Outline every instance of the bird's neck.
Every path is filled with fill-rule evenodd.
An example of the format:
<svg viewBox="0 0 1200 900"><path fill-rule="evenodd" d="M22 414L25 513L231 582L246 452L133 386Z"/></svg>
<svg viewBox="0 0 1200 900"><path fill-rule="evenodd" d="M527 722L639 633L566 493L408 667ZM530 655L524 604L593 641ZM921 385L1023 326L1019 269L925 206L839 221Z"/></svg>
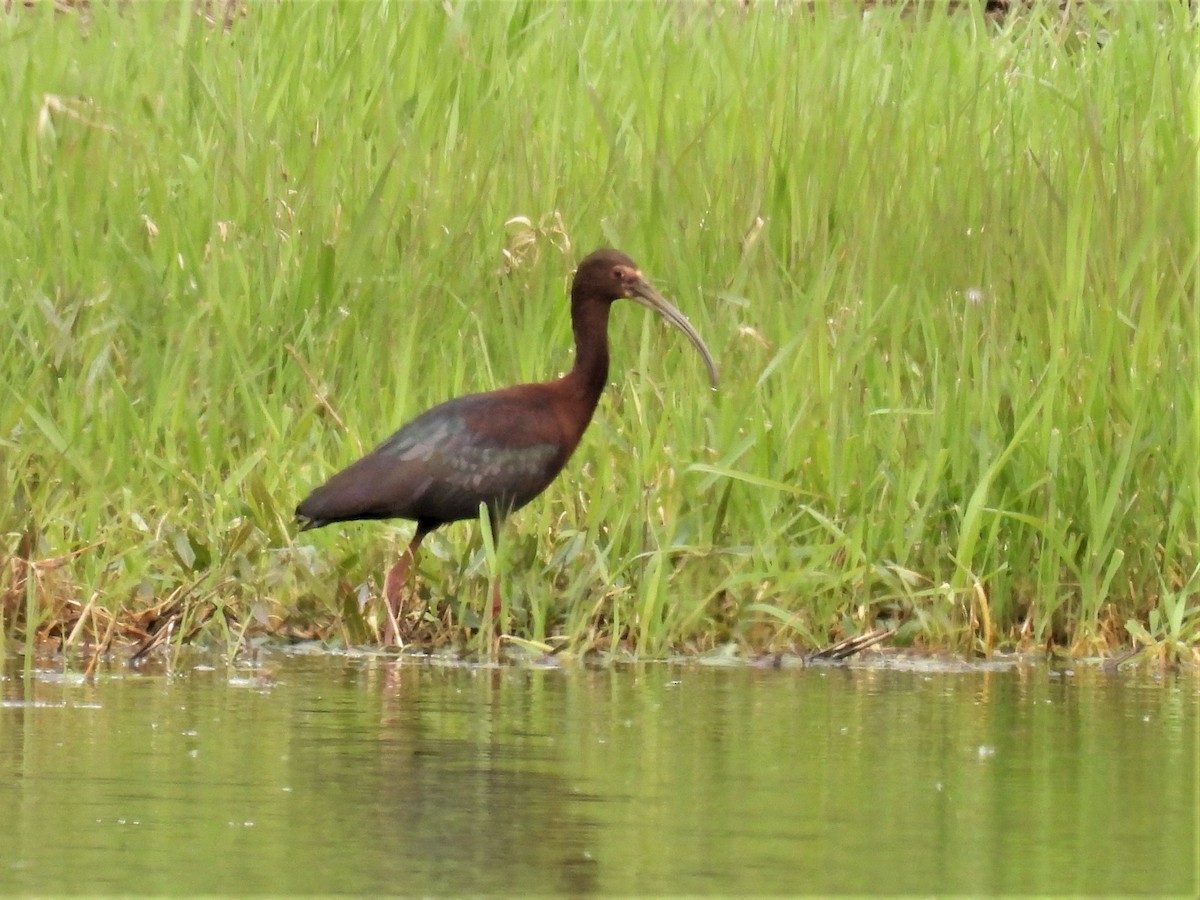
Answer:
<svg viewBox="0 0 1200 900"><path fill-rule="evenodd" d="M582 303L572 302L572 321L576 352L574 364L566 379L585 403L589 420L608 381L609 357L607 333L610 303Z"/></svg>

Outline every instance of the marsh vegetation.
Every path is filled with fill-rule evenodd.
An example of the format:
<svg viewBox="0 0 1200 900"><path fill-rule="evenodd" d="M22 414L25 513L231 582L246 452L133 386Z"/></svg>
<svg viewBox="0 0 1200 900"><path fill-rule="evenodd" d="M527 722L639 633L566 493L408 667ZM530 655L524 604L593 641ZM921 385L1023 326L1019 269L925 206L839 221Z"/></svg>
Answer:
<svg viewBox="0 0 1200 900"><path fill-rule="evenodd" d="M572 265L598 245L626 249L706 338L723 372L720 392L710 392L701 363L660 324L630 308L614 314L612 384L564 476L506 525L493 554L470 523L431 536L419 572L432 603L429 644L468 641L499 577L518 639L655 655L735 644L750 650L816 646L887 623L898 643L968 652L1055 647L1082 654L1150 644L1162 659L1189 659L1200 635L1200 320L1196 307L1195 31L1186 3L1036 6L996 23L967 7L953 13L798 4L256 4L226 29L181 4L103 4L65 15L44 4L1 17L0 282L7 326L0 333L0 613L7 638L96 646L148 638L237 643L260 632L356 643L374 638L382 573L411 536L411 523L345 526L299 537L290 520L298 498L416 413L452 395L556 376L572 365L566 289Z"/></svg>

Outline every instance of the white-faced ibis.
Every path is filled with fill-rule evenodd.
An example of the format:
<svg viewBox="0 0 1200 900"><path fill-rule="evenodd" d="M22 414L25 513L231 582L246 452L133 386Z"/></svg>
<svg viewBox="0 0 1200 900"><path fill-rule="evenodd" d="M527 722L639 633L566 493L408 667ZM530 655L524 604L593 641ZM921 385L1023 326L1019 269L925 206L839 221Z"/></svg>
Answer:
<svg viewBox="0 0 1200 900"><path fill-rule="evenodd" d="M647 282L631 258L613 249L600 249L585 258L576 271L571 290L571 314L575 343L575 364L565 376L545 383L526 384L449 400L416 417L364 457L332 477L300 503L295 512L302 531L342 521L400 518L416 521L414 537L384 582L389 615L383 638L388 645L397 642L401 598L409 570L424 536L443 524L478 517L481 503L487 506L492 526L539 495L563 468L582 437L609 377L607 327L611 303L626 297L660 314L687 336L703 356L714 388L718 378L711 354L689 321ZM493 595L493 612L499 611L499 596Z"/></svg>

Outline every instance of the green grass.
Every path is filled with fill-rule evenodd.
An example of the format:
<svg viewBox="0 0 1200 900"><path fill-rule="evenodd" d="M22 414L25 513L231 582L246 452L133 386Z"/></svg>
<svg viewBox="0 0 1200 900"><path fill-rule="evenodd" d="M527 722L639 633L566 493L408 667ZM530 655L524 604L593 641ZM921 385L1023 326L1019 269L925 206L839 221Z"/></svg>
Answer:
<svg viewBox="0 0 1200 900"><path fill-rule="evenodd" d="M686 341L630 304L614 311L612 383L574 460L555 486L506 524L494 553L469 523L435 533L420 562L421 591L468 625L487 607L490 572L500 578L520 639L560 636L649 656L737 641L748 647L811 646L891 620L900 642L976 653L1011 646L1060 646L1082 653L1142 640L1187 659L1200 637L1200 316L1197 311L1195 27L1182 2L1036 8L996 26L975 13L767 4L533 4L257 4L227 32L206 25L189 4L95 4L83 18L39 7L0 18L0 288L7 326L0 331L0 606L5 635L93 642L175 621L174 636L237 643L261 629L368 640L382 571L408 540L410 523L344 525L298 536L289 521L297 499L415 413L454 394L558 375L572 364L566 290L572 264L599 244L626 250L704 334L723 372L718 394Z"/></svg>

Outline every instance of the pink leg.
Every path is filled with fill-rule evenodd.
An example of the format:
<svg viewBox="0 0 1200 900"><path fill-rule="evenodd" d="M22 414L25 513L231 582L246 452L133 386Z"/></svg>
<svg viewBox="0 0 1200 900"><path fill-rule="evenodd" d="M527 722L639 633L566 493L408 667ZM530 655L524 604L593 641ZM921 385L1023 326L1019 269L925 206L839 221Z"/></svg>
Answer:
<svg viewBox="0 0 1200 900"><path fill-rule="evenodd" d="M412 540L395 565L390 568L385 579L384 587L386 618L383 642L384 646L400 646L399 620L403 606L404 593L408 580L408 572L415 560L416 553L423 539L428 532L419 525Z"/></svg>
<svg viewBox="0 0 1200 900"><path fill-rule="evenodd" d="M492 593L492 610L491 610L493 622L498 622L502 609L502 601L499 582L499 578L495 577ZM500 537L500 529L501 519L494 512L491 519L491 525L493 542L493 546L498 548Z"/></svg>
<svg viewBox="0 0 1200 900"><path fill-rule="evenodd" d="M493 620L498 620L501 614L502 608L502 601L498 579L493 587L492 604L492 616Z"/></svg>

